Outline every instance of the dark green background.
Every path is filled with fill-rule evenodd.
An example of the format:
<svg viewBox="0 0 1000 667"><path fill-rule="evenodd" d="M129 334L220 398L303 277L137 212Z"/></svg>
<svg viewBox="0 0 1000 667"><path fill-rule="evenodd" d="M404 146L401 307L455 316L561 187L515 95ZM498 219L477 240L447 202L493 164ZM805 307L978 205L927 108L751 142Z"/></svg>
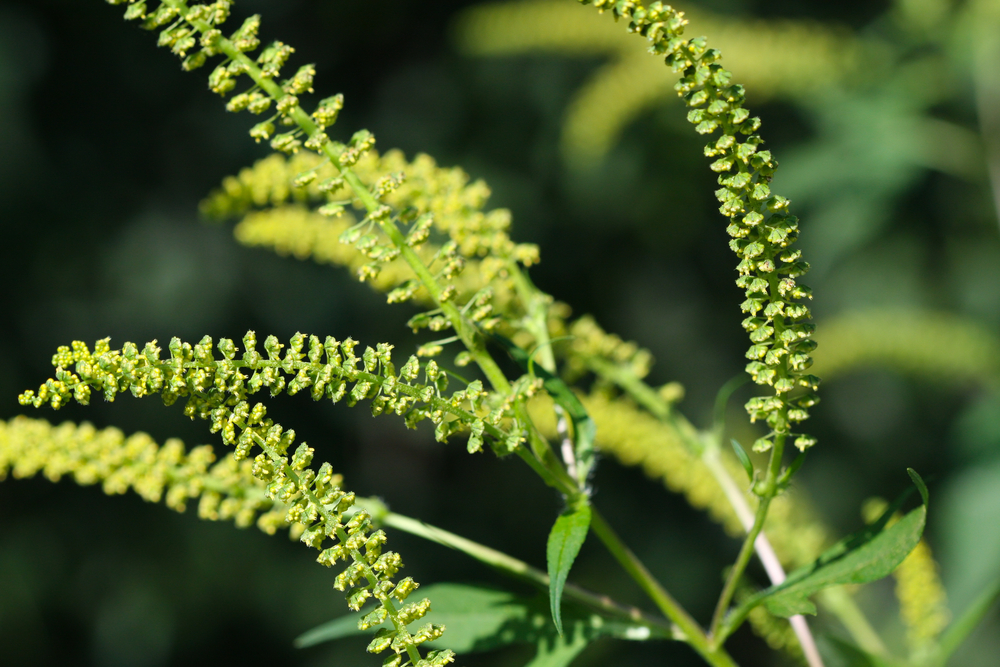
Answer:
<svg viewBox="0 0 1000 667"><path fill-rule="evenodd" d="M120 11L96 0L1 0L0 7L0 218L3 246L0 334L0 419L22 414L15 395L50 376L48 361L58 345L110 336L113 342L241 336L248 329L285 338L298 331L413 347L405 307L392 307L342 273L235 245L227 227L201 224L196 203L224 177L268 153L245 135L251 118L231 115L205 88L204 72L183 73L172 55L155 48L155 37L120 20ZM381 147L426 152L491 183L494 205L513 208L516 238L541 244L543 263L531 273L541 287L625 337L649 347L658 359L651 380L685 384L684 413L705 426L716 389L746 363L733 264L700 143L676 105L644 113L596 172L575 175L561 164L556 143L568 99L601 61L535 56L480 60L459 57L448 36L454 14L475 2L245 0L237 10L264 14L263 38L279 38L298 48L295 64L316 61L320 93L344 92L347 104L336 131L369 128ZM191 664L377 665L357 641L299 651L290 647L295 635L346 610L332 578L300 545L144 504L137 497L107 498L94 488L9 479L0 485L0 661L5 665L157 666ZM857 527L861 502L873 495L893 496L906 485L905 466L933 476L929 534L957 610L1000 569L997 553L972 549L976 536L1000 531L1000 404L994 392L969 383L934 383L870 369L828 384L809 428L821 439L800 478L829 523L845 533ZM274 400L273 414L345 474L349 489L383 498L393 507L543 566L544 541L560 502L517 461L467 455L462 444L437 445L425 429L409 433L397 422L297 397ZM930 171L907 172L867 237L839 256L809 245L809 214L831 204L820 196L802 208L804 249L823 256L827 267L812 279L817 320L859 307L928 306L964 315L996 332L1000 326L1000 246L996 216L984 176L965 181ZM723 569L739 546L658 483L606 459L595 476L596 502L666 585L700 620L708 619ZM198 443L215 443L204 424L185 420L179 408L123 397L114 403L31 413L54 421L79 420ZM718 2L705 5L735 15L819 19L894 38L885 3ZM826 146L819 113L786 101L758 107L770 147L789 172ZM417 581L503 581L455 553L394 532L390 540ZM684 645L628 645L605 640L574 665L700 664ZM587 542L572 577L585 585L643 605L642 598L596 543ZM956 91L931 112L975 130L975 113L958 71ZM893 642L900 638L888 582L861 594ZM957 664L987 664L1000 648L996 612ZM783 664L744 629L731 642L741 666ZM853 188L849 160L840 172L812 174L814 189ZM519 665L528 654L516 651L494 656L465 656L462 665ZM863 101L878 98L878 85L851 93Z"/></svg>

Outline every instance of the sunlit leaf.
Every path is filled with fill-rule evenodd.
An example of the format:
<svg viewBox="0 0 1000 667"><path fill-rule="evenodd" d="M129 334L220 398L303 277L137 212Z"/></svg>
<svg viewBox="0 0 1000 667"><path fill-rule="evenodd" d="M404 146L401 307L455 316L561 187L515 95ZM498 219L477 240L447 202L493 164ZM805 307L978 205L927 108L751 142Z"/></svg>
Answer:
<svg viewBox="0 0 1000 667"><path fill-rule="evenodd" d="M817 610L808 597L821 590L836 585L866 583L880 579L891 573L919 542L925 525L927 490L921 478L913 470L908 470L924 502L919 508L911 511L890 527L886 526L912 492L905 493L888 508L879 520L860 531L843 539L825 552L813 563L794 570L782 584L771 587L747 600L733 615L741 620L749 610L762 603L775 615L786 617L807 613L814 614Z"/></svg>
<svg viewBox="0 0 1000 667"><path fill-rule="evenodd" d="M561 601L563 589L570 570L588 533L591 519L591 509L584 499L574 507L569 508L558 517L550 533L547 548L547 560L550 583L550 604L552 616L557 631L561 636L563 632L561 616Z"/></svg>

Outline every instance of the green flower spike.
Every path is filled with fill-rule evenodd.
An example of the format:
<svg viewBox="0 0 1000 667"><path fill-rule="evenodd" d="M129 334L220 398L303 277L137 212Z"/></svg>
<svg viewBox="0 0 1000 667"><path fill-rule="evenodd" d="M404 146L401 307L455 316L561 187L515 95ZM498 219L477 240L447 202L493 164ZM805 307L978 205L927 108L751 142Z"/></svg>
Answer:
<svg viewBox="0 0 1000 667"><path fill-rule="evenodd" d="M743 86L731 83L732 74L718 63L721 53L708 47L704 38L683 39L684 15L659 1L645 7L631 0L579 0L630 22L628 29L647 38L650 53L664 56L666 64L682 75L674 88L690 109L688 118L700 135L721 133L705 147L705 156L715 159L709 167L718 174L720 212L729 219L730 246L739 258L737 285L746 292L741 308L748 316L742 323L751 341L746 369L756 383L773 387L774 395L751 398L746 407L752 421L763 420L772 430L753 444L754 451L768 451L778 442L780 451L796 424L808 418L808 408L816 404L819 378L804 372L812 363L809 353L816 349L809 309L799 300L811 298L810 289L797 281L810 267L792 247L798 235L798 219L788 212L789 200L771 193L769 184L778 165L767 150L759 150L764 141L757 133L761 122L742 106L745 98ZM814 438L800 434L793 443L802 451L816 443Z"/></svg>
<svg viewBox="0 0 1000 667"><path fill-rule="evenodd" d="M480 382L474 382L447 398L440 396L446 383L433 360L422 368L429 384L414 384L422 366L412 357L397 376L389 344L366 349L360 358L355 353L356 342L296 334L286 347L271 335L264 343L264 356L256 350L256 336L250 331L243 339L245 350L239 358L237 346L230 339L219 339L217 350L208 336L193 346L174 338L169 345L170 358L160 359L161 349L152 341L140 349L130 342L113 351L107 338L97 342L93 353L81 341L58 349L53 358L55 377L18 397L22 405L61 407L71 400L87 405L94 390L110 401L125 390L138 397L159 393L167 406L184 397L184 414L211 421L211 431L220 433L225 444L234 446L232 461L241 465L251 462L251 475L264 485L264 498L286 506L285 521L303 525L299 540L321 551L318 561L330 567L342 559L349 564L336 578L334 587L346 593L349 607L356 612L373 596L394 627L381 630L368 649L376 653L390 647L397 656L408 655L411 665L444 664L453 660L451 651L433 652L423 659L417 645L440 637L444 628L427 624L412 635L406 627L422 618L430 606L427 600L397 608L416 585L411 581L400 590L393 579L403 564L398 554L382 550L386 537L380 530L373 533L371 517L363 510L346 517L354 502L354 494L343 491L329 464L312 469L313 450L303 442L293 449L296 434L267 418L265 405L246 400L253 394L267 389L272 396L284 392L295 394L308 389L314 399L346 400L349 406L368 398L374 414L390 411L406 415L408 425L427 417L436 423L439 440L462 428L469 428L479 443L484 432L500 444L512 436L477 416L477 411L487 412ZM203 499L209 513L216 501Z"/></svg>

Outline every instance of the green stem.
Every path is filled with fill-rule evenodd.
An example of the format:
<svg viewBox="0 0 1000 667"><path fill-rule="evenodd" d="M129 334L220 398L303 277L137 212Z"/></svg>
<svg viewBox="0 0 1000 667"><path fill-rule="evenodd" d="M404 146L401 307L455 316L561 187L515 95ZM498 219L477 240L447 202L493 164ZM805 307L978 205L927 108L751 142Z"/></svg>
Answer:
<svg viewBox="0 0 1000 667"><path fill-rule="evenodd" d="M625 570L664 614L676 625L681 639L693 647L704 660L714 667L736 667L736 664L721 646L714 646L698 624L652 575L635 555L622 541L603 517L596 509L592 509L591 529Z"/></svg>
<svg viewBox="0 0 1000 667"><path fill-rule="evenodd" d="M755 550L755 542L764 525L771 501L778 493L778 480L786 435L779 434L775 437L765 481L760 486L759 500L753 525L747 534L736 561L730 571L714 612L710 631L713 641L719 644L738 626L727 626L726 631L720 633L725 614L728 609L740 578L741 578Z"/></svg>
<svg viewBox="0 0 1000 667"><path fill-rule="evenodd" d="M515 289L527 312L527 316L524 321L525 326L535 339L537 356L542 367L551 373L555 372L555 359L548 330L548 310L543 293L533 284L525 273L515 261L509 261L507 267L513 280Z"/></svg>
<svg viewBox="0 0 1000 667"><path fill-rule="evenodd" d="M771 499L771 496L765 496L760 499L753 524L746 536L736 560L730 571L717 603L713 616L709 632L713 642L717 645L721 645L725 640L727 634L720 634L720 627L734 595L740 578L745 570L755 550L755 542L763 527Z"/></svg>
<svg viewBox="0 0 1000 667"><path fill-rule="evenodd" d="M661 397L658 392L635 375L630 369L600 357L586 357L585 362L589 369L598 375L611 381L625 391L639 404L660 420L676 425L675 421L672 417L674 413L670 404ZM686 423L686 428L677 428L687 440L693 439L697 441L697 431L690 423ZM692 449L698 451L703 447L699 441ZM693 441L688 446L695 445Z"/></svg>
<svg viewBox="0 0 1000 667"><path fill-rule="evenodd" d="M980 623L990 609L1000 598L1000 577L985 588L979 596L948 628L941 637L936 657L939 665L945 665L952 654Z"/></svg>
<svg viewBox="0 0 1000 667"><path fill-rule="evenodd" d="M549 588L549 578L547 574L514 557L422 521L389 511L384 504L375 499L361 498L356 503L368 510L377 522L462 552L476 560L545 591ZM597 594L567 582L564 591L564 596L605 615L647 625L666 638L673 638L674 626L666 620L646 614L636 607L621 604L606 596Z"/></svg>
<svg viewBox="0 0 1000 667"><path fill-rule="evenodd" d="M748 532L752 527L754 516L743 494L722 462L718 442L703 440L697 429L654 390L628 369L598 357L590 357L584 361L593 372L613 382L627 392L636 403L673 428L681 437L691 452L699 456L720 486L737 516ZM831 598L840 604L829 603L828 608L836 614L858 645L874 654L888 656L888 652L862 612L847 593ZM761 531L753 544L773 583L783 582L785 573L766 535ZM808 647L815 646L815 641L807 624L792 624L803 648L809 653ZM721 434L716 433L715 440L721 439Z"/></svg>
<svg viewBox="0 0 1000 667"><path fill-rule="evenodd" d="M840 621L858 646L868 653L887 660L894 660L884 643L854 599L843 587L833 587L820 592L818 598L825 608L831 611Z"/></svg>

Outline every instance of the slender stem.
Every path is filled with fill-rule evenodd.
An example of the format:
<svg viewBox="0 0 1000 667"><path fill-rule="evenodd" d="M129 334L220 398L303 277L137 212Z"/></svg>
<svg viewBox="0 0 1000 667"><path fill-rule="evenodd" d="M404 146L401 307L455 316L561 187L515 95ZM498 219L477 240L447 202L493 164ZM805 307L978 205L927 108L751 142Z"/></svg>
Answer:
<svg viewBox="0 0 1000 667"><path fill-rule="evenodd" d="M636 402L662 421L667 421L673 413L671 405L660 396L658 392L639 378L630 369L603 358L594 356L585 358L586 365L596 374L612 381L628 393ZM696 434L695 428L691 425L683 435ZM699 451L702 445L698 443Z"/></svg>
<svg viewBox="0 0 1000 667"><path fill-rule="evenodd" d="M972 603L952 624L941 637L938 652L939 664L944 665L951 655L979 624L993 605L1000 599L1000 579L996 579L982 591L982 592Z"/></svg>
<svg viewBox="0 0 1000 667"><path fill-rule="evenodd" d="M713 446L708 447L702 459L722 488L734 511L747 533L751 531L754 521L754 514L742 493L720 460L718 441ZM823 667L823 661L807 621L803 615L795 615L788 619L791 626L800 644L809 667ZM754 542L756 552L772 584L777 585L785 580L786 574L776 553L765 533L761 531ZM876 641L880 641L875 634Z"/></svg>
<svg viewBox="0 0 1000 667"><path fill-rule="evenodd" d="M571 498L580 493L575 481L568 473L553 450L550 443L537 432L523 401L517 401L515 405L515 415L520 422L526 425L527 435L530 447L530 452L520 445L516 453L524 459L541 475L548 485L558 490L567 498ZM526 456L532 457L530 462Z"/></svg>
<svg viewBox="0 0 1000 667"><path fill-rule="evenodd" d="M556 368L555 358L548 329L548 318L547 297L531 281L526 274L516 262L508 261L508 270L513 280L515 290L527 311L527 315L524 319L524 325L535 339L536 345L535 352L542 367L554 375ZM553 403L553 409L556 416L557 432L561 442L562 461L569 478L573 480L578 479L575 451L568 429L565 411L558 403ZM530 418L525 410L525 417L530 423ZM552 449L546 441L545 448ZM579 485L574 481L574 489Z"/></svg>
<svg viewBox="0 0 1000 667"><path fill-rule="evenodd" d="M720 634L720 628L739 581L743 574L755 549L755 542L764 525L771 501L778 493L778 481L785 440L785 434L778 434L774 441L766 477L761 487L758 505L756 510L754 522L745 539L736 561L730 571L717 604L710 629L710 634L715 642L724 642L727 633ZM729 631L736 630L734 625Z"/></svg>
<svg viewBox="0 0 1000 667"><path fill-rule="evenodd" d="M614 382L623 389L641 406L670 426L678 433L692 452L699 455L719 484L745 530L749 531L753 526L754 514L729 472L721 462L718 442L703 442L696 428L653 389L627 369L601 358L592 357L585 360L592 371ZM858 644L873 654L886 655L887 651L861 611L845 592L846 603L838 597L840 604L828 606L841 620ZM753 544L773 584L779 584L785 580L785 572L765 533L761 531ZM811 667L822 667L823 663L816 647L815 639L803 617L791 617L790 622ZM716 434L717 441L722 434Z"/></svg>
<svg viewBox="0 0 1000 667"><path fill-rule="evenodd" d="M760 499L757 509L753 525L747 534L737 558L730 571L723 589L716 606L709 632L714 642L722 644L726 637L719 635L720 627L730 603L736 590L737 585L755 550L755 542L762 529L772 497L765 496Z"/></svg>
<svg viewBox="0 0 1000 667"><path fill-rule="evenodd" d="M473 558L508 575L529 583L544 591L548 591L549 579L547 574L514 557L422 521L389 511L382 502L374 499L357 499L357 504L368 510L376 521L388 526L460 551ZM674 634L674 626L664 619L649 615L635 607L619 603L606 596L594 593L574 584L566 583L563 596L606 615L646 625L663 637L672 638Z"/></svg>
<svg viewBox="0 0 1000 667"><path fill-rule="evenodd" d="M833 587L820 592L818 596L825 608L833 612L841 622L857 645L868 653L882 658L891 660L892 656L864 613L858 606L853 597L842 587Z"/></svg>
<svg viewBox="0 0 1000 667"><path fill-rule="evenodd" d="M510 261L507 267L513 280L515 289L527 312L527 316L524 321L525 326L535 338L537 354L541 366L550 372L555 372L555 359L548 330L548 309L542 292L533 284L525 273L516 262Z"/></svg>
<svg viewBox="0 0 1000 667"><path fill-rule="evenodd" d="M682 639L694 648L704 660L714 667L735 667L736 664L721 646L714 646L698 624L662 586L621 539L596 509L592 509L591 529L625 570L657 606L677 627Z"/></svg>

